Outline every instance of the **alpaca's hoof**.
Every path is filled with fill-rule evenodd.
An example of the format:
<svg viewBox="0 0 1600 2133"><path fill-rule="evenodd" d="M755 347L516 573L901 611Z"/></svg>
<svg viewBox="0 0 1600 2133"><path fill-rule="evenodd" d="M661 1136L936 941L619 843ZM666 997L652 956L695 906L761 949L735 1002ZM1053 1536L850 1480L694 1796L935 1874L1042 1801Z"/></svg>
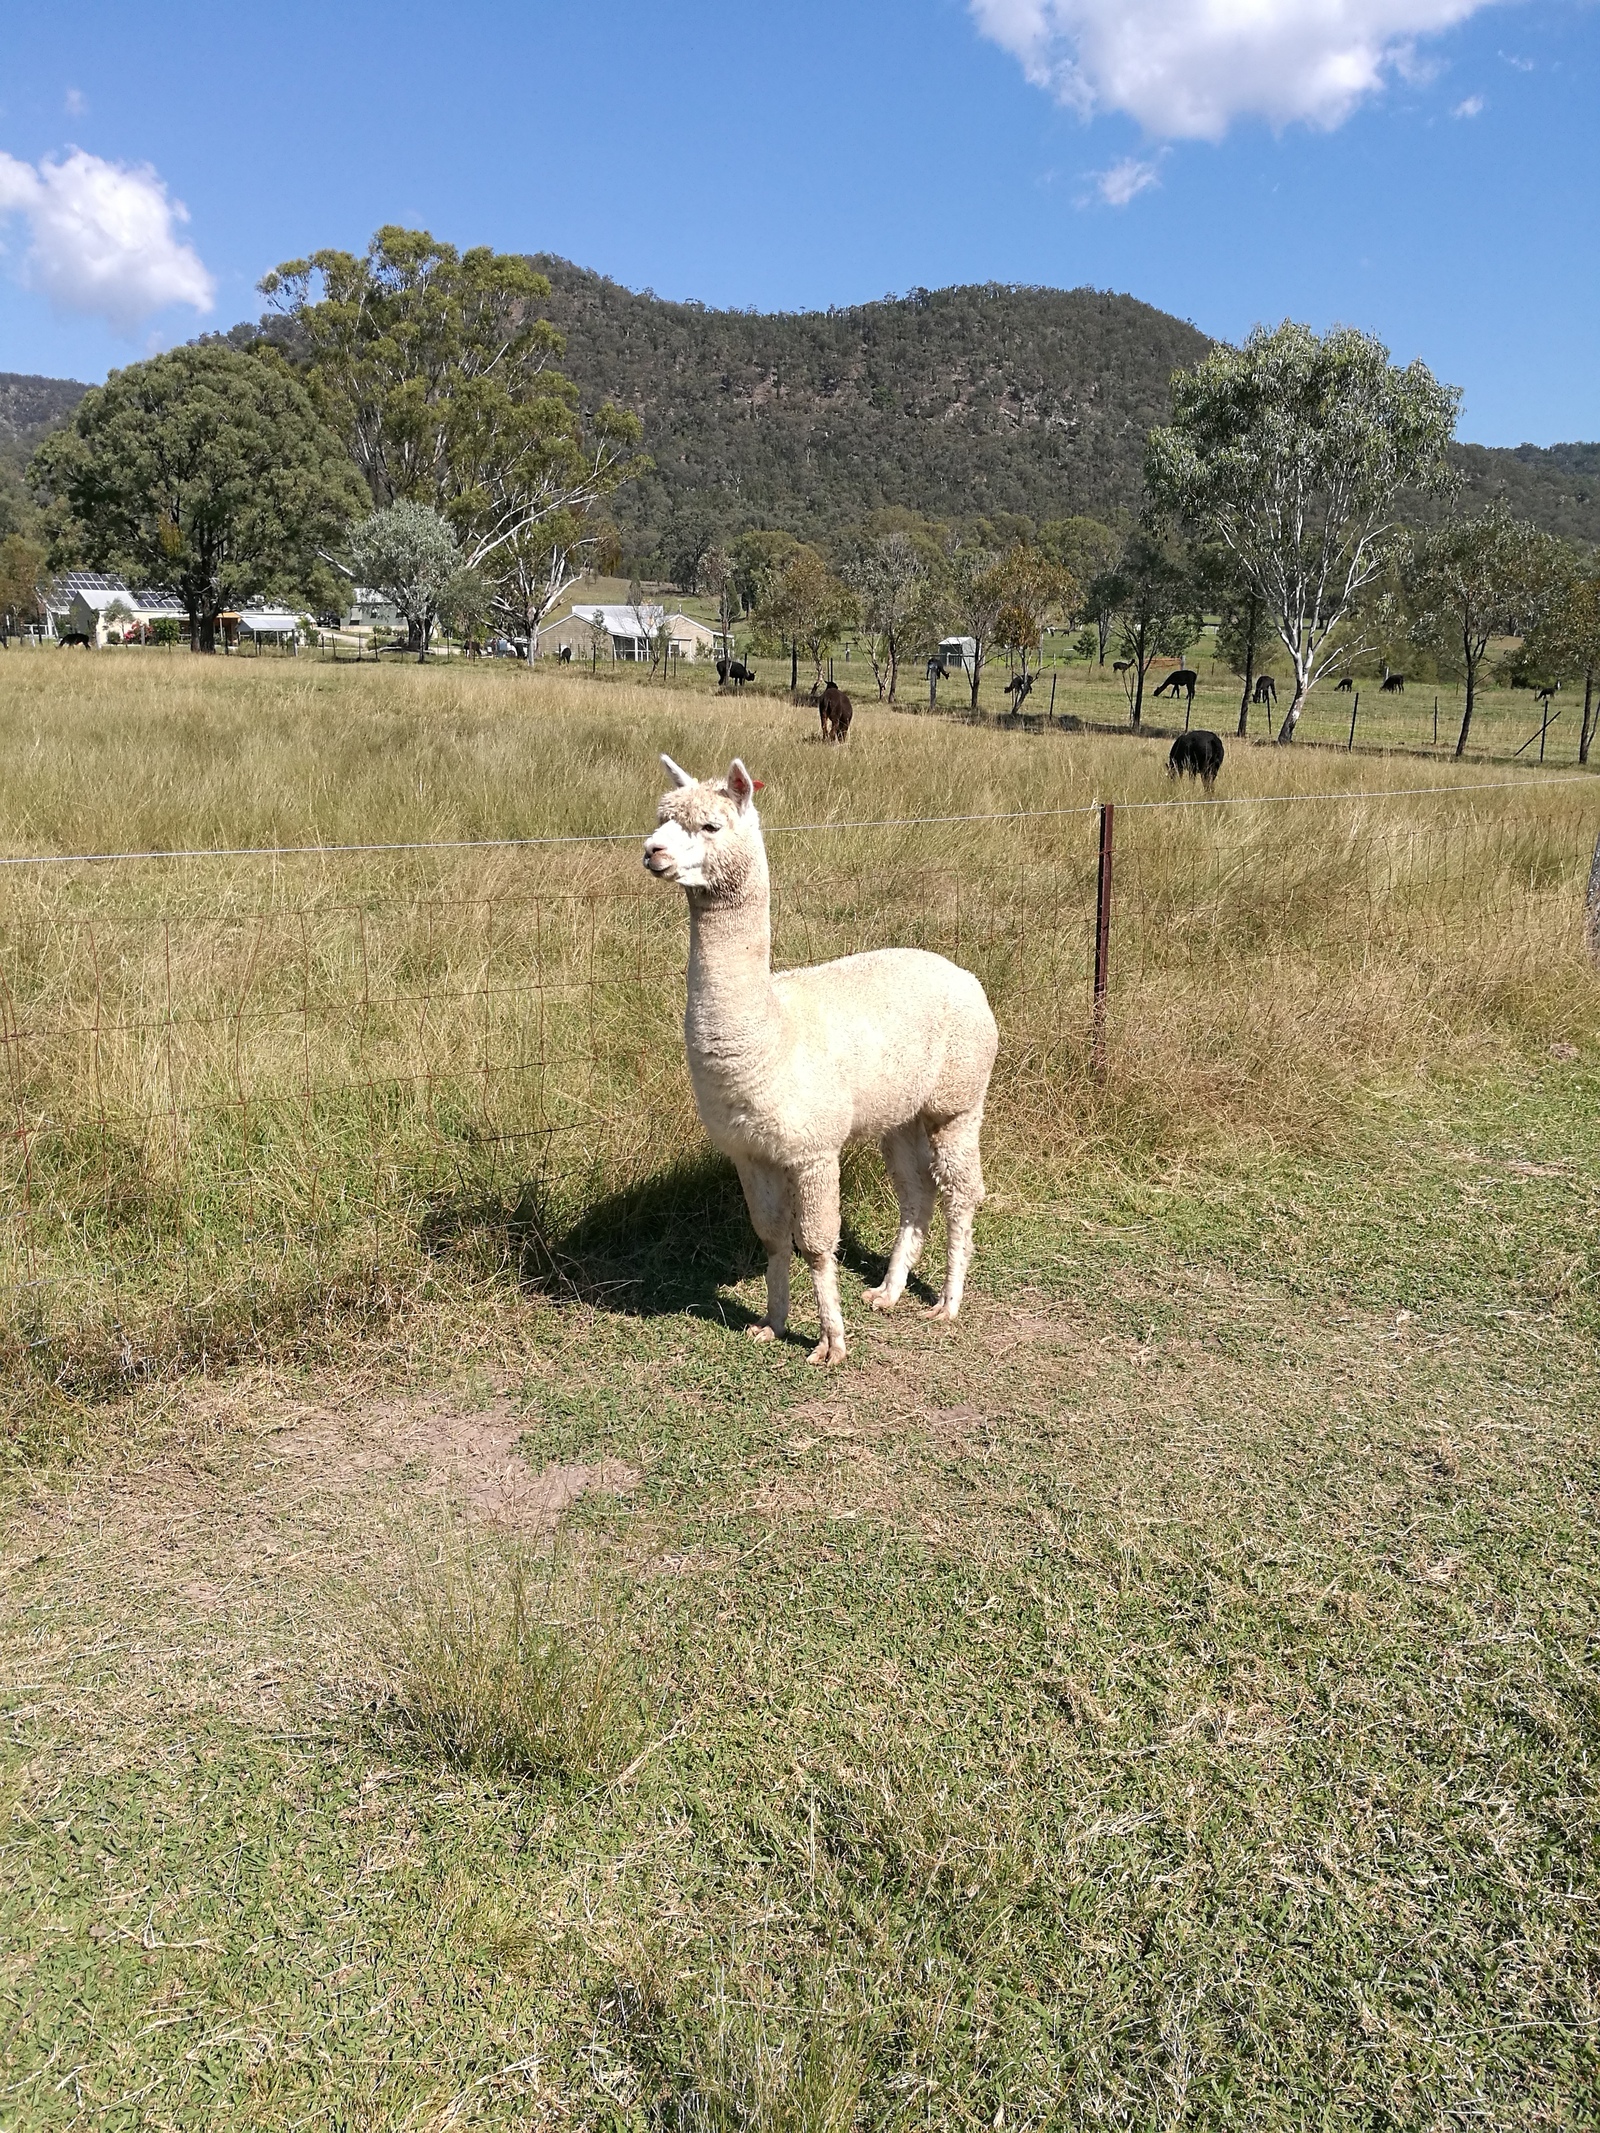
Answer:
<svg viewBox="0 0 1600 2133"><path fill-rule="evenodd" d="M808 1363L815 1365L827 1365L842 1361L846 1352L843 1336L829 1337L825 1335L808 1355Z"/></svg>
<svg viewBox="0 0 1600 2133"><path fill-rule="evenodd" d="M893 1311L898 1299L888 1293L887 1283L863 1291L863 1300L875 1311L887 1313Z"/></svg>
<svg viewBox="0 0 1600 2133"><path fill-rule="evenodd" d="M775 1329L767 1324L763 1323L749 1326L745 1329L747 1337L758 1342L773 1342L777 1337Z"/></svg>
<svg viewBox="0 0 1600 2133"><path fill-rule="evenodd" d="M933 1321L954 1322L958 1316L959 1304L952 1304L942 1298L924 1313L926 1318Z"/></svg>

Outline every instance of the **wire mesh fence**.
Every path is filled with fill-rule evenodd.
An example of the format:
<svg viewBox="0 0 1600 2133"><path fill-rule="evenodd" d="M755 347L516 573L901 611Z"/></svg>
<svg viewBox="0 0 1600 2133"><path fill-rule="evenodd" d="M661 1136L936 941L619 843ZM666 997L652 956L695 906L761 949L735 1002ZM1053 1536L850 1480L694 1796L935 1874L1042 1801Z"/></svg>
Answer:
<svg viewBox="0 0 1600 2133"><path fill-rule="evenodd" d="M362 856L62 868L6 877L0 970L4 1127L0 1275L3 1336L51 1368L122 1371L243 1341L389 1293L433 1254L502 1261L678 1165L700 1142L683 1064L684 922L680 898L643 878L633 839L579 847L469 848L372 868ZM1104 1079L1130 1103L1248 1102L1280 1087L1285 1062L1383 1060L1413 1027L1433 1032L1525 1014L1581 968L1582 890L1595 828L1587 788L1561 784L1534 803L1460 793L1118 810ZM991 1144L1036 1152L1071 1139L1074 1117L1107 1097L1090 1058L1097 855L1093 812L774 835L774 963L807 964L891 941L934 949L976 970L995 1005L1004 1037L991 1106Z"/></svg>

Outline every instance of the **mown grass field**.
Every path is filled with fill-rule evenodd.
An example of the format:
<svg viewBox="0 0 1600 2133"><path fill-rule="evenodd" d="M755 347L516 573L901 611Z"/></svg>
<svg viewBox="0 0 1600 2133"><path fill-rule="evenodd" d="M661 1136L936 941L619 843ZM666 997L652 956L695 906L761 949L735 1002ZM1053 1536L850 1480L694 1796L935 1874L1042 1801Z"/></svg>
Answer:
<svg viewBox="0 0 1600 2133"><path fill-rule="evenodd" d="M0 2125L1588 2127L1600 2116L1595 1483L1600 989L1581 952L1581 887L1600 818L1597 786L1266 748L1230 752L1225 809L1139 810L1171 797L1156 744L999 731L862 711L847 750L824 750L792 709L515 674L33 657L0 665L0 841L23 853L629 833L621 844L3 872L10 1102L4 1550ZM861 1310L892 1224L873 1162L852 1162L844 1259L849 1362L829 1375L740 1338L761 1289L737 1194L697 1141L678 1053L683 917L634 880L662 747L699 768L740 749L767 783L782 957L909 937L960 950L991 986L1003 1029L974 1292L958 1329ZM1086 807L1122 801L1108 1073L1087 1061L1093 816L914 828L907 818Z"/></svg>

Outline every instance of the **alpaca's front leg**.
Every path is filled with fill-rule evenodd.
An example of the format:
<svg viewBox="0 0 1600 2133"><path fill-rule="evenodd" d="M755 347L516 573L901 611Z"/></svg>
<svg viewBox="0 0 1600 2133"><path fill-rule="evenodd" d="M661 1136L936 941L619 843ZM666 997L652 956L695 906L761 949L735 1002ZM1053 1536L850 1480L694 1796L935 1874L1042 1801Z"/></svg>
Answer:
<svg viewBox="0 0 1600 2133"><path fill-rule="evenodd" d="M832 1363L844 1359L846 1346L839 1296L836 1254L840 1232L840 1193L839 1160L837 1151L796 1174L792 1181L795 1245L812 1271L822 1336L808 1359L813 1363Z"/></svg>
<svg viewBox="0 0 1600 2133"><path fill-rule="evenodd" d="M789 1315L791 1264L793 1249L793 1214L789 1177L779 1169L747 1159L735 1160L754 1229L767 1251L767 1313L764 1321L747 1329L752 1338L769 1341L783 1336Z"/></svg>

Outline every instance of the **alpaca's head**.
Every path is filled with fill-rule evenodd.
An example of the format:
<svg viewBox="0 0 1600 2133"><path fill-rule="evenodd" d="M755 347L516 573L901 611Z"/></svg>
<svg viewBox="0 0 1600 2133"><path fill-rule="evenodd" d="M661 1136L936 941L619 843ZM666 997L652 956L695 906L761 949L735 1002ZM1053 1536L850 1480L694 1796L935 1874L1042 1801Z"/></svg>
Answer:
<svg viewBox="0 0 1600 2133"><path fill-rule="evenodd" d="M665 756L661 758L676 783L660 800L657 827L645 841L643 863L650 874L716 900L733 900L765 877L764 849L754 795L761 787L737 757L725 778L700 782Z"/></svg>

